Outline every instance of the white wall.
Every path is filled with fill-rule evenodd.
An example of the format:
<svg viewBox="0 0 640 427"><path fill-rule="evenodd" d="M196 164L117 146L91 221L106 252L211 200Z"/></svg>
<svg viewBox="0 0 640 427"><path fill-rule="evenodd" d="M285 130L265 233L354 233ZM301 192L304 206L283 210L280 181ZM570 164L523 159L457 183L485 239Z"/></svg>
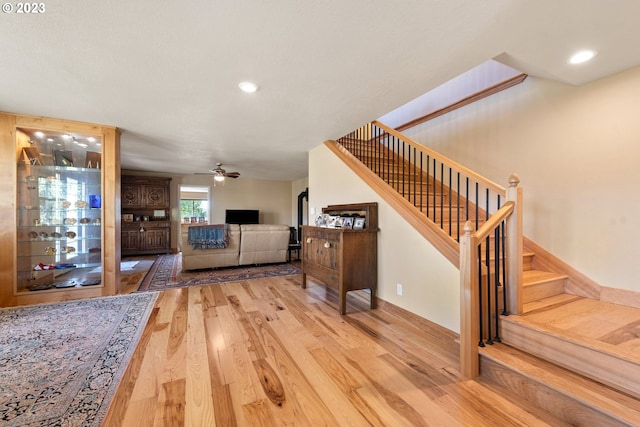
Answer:
<svg viewBox="0 0 640 427"><path fill-rule="evenodd" d="M635 242L640 240L640 198L636 189L640 178L640 67L581 87L570 86L530 76L522 84L404 132L408 136L465 165L504 186L512 172L519 173L524 193L524 234L555 255L603 286L640 291L640 275Z"/></svg>
<svg viewBox="0 0 640 427"><path fill-rule="evenodd" d="M324 145L320 145L309 152L309 198L310 218L314 218L313 209L317 213L321 212L322 207L333 204L369 202L378 202L379 217L378 254L378 295L382 299L419 315L453 331L459 332L459 270L454 267L422 237L418 235L410 226L353 172ZM396 283L403 284L403 296L396 296Z"/></svg>

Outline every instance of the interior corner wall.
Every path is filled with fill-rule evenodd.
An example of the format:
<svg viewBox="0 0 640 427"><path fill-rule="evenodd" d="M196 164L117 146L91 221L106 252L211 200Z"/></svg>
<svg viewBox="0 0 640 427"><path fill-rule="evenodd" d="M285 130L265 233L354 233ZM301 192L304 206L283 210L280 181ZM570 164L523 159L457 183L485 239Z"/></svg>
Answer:
<svg viewBox="0 0 640 427"><path fill-rule="evenodd" d="M298 219L298 195L307 189L309 185L309 178L305 177L291 182L292 193L292 197L291 201L292 205L291 220L291 226L297 227ZM302 209L303 217L302 215L303 224L308 224L308 202L305 198L303 201Z"/></svg>
<svg viewBox="0 0 640 427"><path fill-rule="evenodd" d="M640 177L640 67L583 86L577 87L529 76L522 84L403 132L409 137L505 186L511 173L516 172L520 177L524 195L524 235L602 286L639 291L640 275L637 265L636 242L640 240L640 199L637 188Z"/></svg>
<svg viewBox="0 0 640 427"><path fill-rule="evenodd" d="M378 249L378 297L384 300L418 315L453 331L459 333L459 271L421 236L400 216L323 144L309 151L309 218L314 218L326 205L349 203L378 202L379 220ZM398 296L396 292L398 282L403 286L403 296Z"/></svg>

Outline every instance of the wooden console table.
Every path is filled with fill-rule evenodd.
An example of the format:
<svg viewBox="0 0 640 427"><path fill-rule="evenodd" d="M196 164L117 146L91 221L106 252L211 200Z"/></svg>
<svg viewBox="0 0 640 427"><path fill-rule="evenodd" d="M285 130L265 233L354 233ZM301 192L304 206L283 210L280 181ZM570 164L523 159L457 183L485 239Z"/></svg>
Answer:
<svg viewBox="0 0 640 427"><path fill-rule="evenodd" d="M345 218L350 217L364 219L364 225L362 229L344 228L332 228L313 226L302 226L302 287L306 288L308 274L321 281L339 293L339 314L346 314L346 295L349 291L365 289L370 289L370 306L373 310L376 306L377 274L377 235L378 231L377 210L377 203L362 203L343 205L331 205L323 209L323 214Z"/></svg>

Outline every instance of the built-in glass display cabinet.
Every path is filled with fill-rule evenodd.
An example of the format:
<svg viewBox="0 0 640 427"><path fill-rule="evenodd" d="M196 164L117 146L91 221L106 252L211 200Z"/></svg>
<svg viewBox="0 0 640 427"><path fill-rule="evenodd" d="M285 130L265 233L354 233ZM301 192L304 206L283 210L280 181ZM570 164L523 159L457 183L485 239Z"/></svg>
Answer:
<svg viewBox="0 0 640 427"><path fill-rule="evenodd" d="M100 135L85 135L17 128L18 139L27 142L28 146L23 145L17 173L17 232L18 236L17 259L17 292L34 292L64 288L79 288L85 286L101 286L102 220L102 207L101 162L102 141Z"/></svg>
<svg viewBox="0 0 640 427"><path fill-rule="evenodd" d="M118 128L64 120L5 113L0 113L0 179L5 183L0 190L0 306L7 306L58 301L117 294L120 280L120 200L119 132Z"/></svg>

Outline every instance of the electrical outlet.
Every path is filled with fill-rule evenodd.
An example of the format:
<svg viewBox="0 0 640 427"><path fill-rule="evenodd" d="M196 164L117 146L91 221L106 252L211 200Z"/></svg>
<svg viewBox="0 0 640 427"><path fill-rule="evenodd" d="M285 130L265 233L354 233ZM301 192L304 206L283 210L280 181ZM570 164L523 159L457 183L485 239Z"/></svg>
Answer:
<svg viewBox="0 0 640 427"><path fill-rule="evenodd" d="M403 294L403 285L399 283L397 285L397 294L398 296L402 296Z"/></svg>

